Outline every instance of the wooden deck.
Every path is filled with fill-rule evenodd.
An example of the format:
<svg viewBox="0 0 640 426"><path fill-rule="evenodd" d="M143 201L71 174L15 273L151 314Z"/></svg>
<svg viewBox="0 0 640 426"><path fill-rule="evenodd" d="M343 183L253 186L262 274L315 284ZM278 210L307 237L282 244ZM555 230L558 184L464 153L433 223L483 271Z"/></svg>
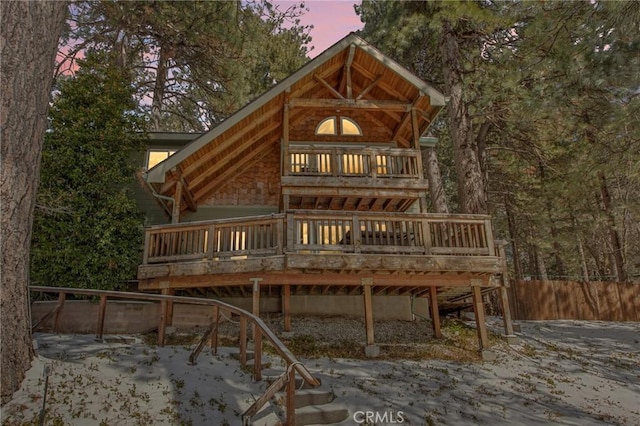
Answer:
<svg viewBox="0 0 640 426"><path fill-rule="evenodd" d="M371 284L373 295L408 295L420 297L429 295L429 287L437 287L438 297L444 308L447 303L460 303L471 294L470 286L493 287L500 285L495 277L504 271L505 261L495 249L489 216L386 213L292 211L286 214L149 227L146 232L143 264L138 267L139 290L181 289L192 295L219 297L251 295L253 279L258 279L263 292L277 291L286 285L293 294L323 295L330 294L361 294L363 280Z"/></svg>

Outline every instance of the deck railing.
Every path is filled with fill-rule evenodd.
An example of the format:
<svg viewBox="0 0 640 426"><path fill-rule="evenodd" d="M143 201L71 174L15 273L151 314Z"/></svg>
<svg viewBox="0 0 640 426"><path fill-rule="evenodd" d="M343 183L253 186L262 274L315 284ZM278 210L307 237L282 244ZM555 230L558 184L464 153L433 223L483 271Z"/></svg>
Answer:
<svg viewBox="0 0 640 426"><path fill-rule="evenodd" d="M153 226L146 229L145 238L144 259L143 263L157 263L183 261L203 259L228 259L241 256L253 256L281 254L283 249L282 240L284 220L284 215L271 215L237 219L226 219L202 222Z"/></svg>
<svg viewBox="0 0 640 426"><path fill-rule="evenodd" d="M212 260L237 259L293 253L364 253L457 256L496 256L492 233L490 217L482 215L451 215L388 213L292 211L286 214L155 226L146 229L143 263L163 263L207 259Z"/></svg>
<svg viewBox="0 0 640 426"><path fill-rule="evenodd" d="M416 179L421 177L419 172L418 161L419 152L412 149L382 148L369 148L359 149L335 147L336 148L290 148L286 157L284 167L285 175L292 176L357 177L382 178L409 178Z"/></svg>

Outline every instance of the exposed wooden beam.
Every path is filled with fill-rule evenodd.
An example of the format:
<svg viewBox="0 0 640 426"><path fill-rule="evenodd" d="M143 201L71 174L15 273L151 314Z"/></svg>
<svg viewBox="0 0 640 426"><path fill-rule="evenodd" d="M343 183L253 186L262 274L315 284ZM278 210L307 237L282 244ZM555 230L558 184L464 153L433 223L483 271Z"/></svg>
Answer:
<svg viewBox="0 0 640 426"><path fill-rule="evenodd" d="M187 208L193 212L197 211L197 204L194 199L191 189L184 179L182 175L183 174L179 174L179 178L182 185L182 194L186 202ZM181 210L186 210L183 206Z"/></svg>
<svg viewBox="0 0 640 426"><path fill-rule="evenodd" d="M217 162L208 169L206 173L203 173L194 178L191 182L192 187L197 187L202 182L207 179L213 174L223 167L228 164L229 160L233 161L234 157L242 153L260 139L280 126L280 122L274 122L264 128L259 132L250 138L244 141L239 145L234 148L235 149L226 155L227 161L223 162ZM199 200L201 191L199 189L195 195L195 199Z"/></svg>
<svg viewBox="0 0 640 426"><path fill-rule="evenodd" d="M347 71L346 75L346 79L347 99L353 99L352 78L351 69L351 65L352 65L355 52L355 45L351 45L349 50L349 54L345 65Z"/></svg>
<svg viewBox="0 0 640 426"><path fill-rule="evenodd" d="M231 167L219 175L208 183L195 194L196 199L200 199L207 194L213 189L217 187L222 187L224 184L229 183L229 177L236 173L249 164L260 159L260 156L265 152L272 148L272 144L267 143L263 144L250 155L244 157L240 160L233 163L232 167Z"/></svg>
<svg viewBox="0 0 640 426"><path fill-rule="evenodd" d="M379 83L382 78L382 75L379 75L375 80L362 90L356 99L357 100L363 99L364 96Z"/></svg>
<svg viewBox="0 0 640 426"><path fill-rule="evenodd" d="M317 86L317 82L310 78L308 82L299 87L294 91L292 91L290 97L294 98L307 96L312 89ZM322 74L318 74L324 79L325 79L334 72L338 70L343 66L341 62L337 62L336 64L324 70Z"/></svg>
<svg viewBox="0 0 640 426"><path fill-rule="evenodd" d="M297 98L290 101L290 106L294 107L311 108L328 108L351 109L376 110L385 111L396 111L405 112L410 111L411 107L410 103L392 100L362 100L340 99L317 99Z"/></svg>
<svg viewBox="0 0 640 426"><path fill-rule="evenodd" d="M397 139L405 129L408 124L410 123L411 119L411 113L412 112L408 111L403 116L393 135L392 140L397 140Z"/></svg>
<svg viewBox="0 0 640 426"><path fill-rule="evenodd" d="M181 210L182 188L183 186L181 181L176 181L176 188L173 199L173 204L172 209L171 220L172 224L179 223L180 214Z"/></svg>
<svg viewBox="0 0 640 426"><path fill-rule="evenodd" d="M230 147L236 142L242 138L252 129L258 127L267 121L273 118L275 114L279 113L279 108L276 108L266 113L261 115L254 121L252 121L250 126L247 126L237 133L231 136L215 146L209 151L205 153L199 158L182 170L183 176L188 176L199 167L219 155Z"/></svg>
<svg viewBox="0 0 640 426"><path fill-rule="evenodd" d="M380 81L377 86L389 95L398 99L403 100L408 102L409 100L408 98L400 93L392 87L387 84L383 81ZM370 80L374 80L377 76L356 62L353 63L353 68L357 70L361 74Z"/></svg>
<svg viewBox="0 0 640 426"><path fill-rule="evenodd" d="M327 82L321 77L319 75L315 74L313 75L314 79L315 79L321 83L327 90L338 99L345 99L344 96L335 89Z"/></svg>

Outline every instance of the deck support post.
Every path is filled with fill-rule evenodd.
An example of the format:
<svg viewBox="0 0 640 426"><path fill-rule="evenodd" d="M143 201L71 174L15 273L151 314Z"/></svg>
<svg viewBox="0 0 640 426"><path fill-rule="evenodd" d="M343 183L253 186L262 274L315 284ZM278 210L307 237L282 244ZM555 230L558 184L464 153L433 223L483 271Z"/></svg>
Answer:
<svg viewBox="0 0 640 426"><path fill-rule="evenodd" d="M290 304L290 286L291 285L287 284L283 286L282 303L282 310L284 322L284 332L291 332L291 327Z"/></svg>
<svg viewBox="0 0 640 426"><path fill-rule="evenodd" d="M166 322L167 326L172 326L173 322L174 306L174 302L172 301L167 301L167 315ZM175 295L175 289L163 289L162 294L174 296L172 295Z"/></svg>
<svg viewBox="0 0 640 426"><path fill-rule="evenodd" d="M219 331L220 313L220 309L218 306L214 306L213 313L213 315L215 323L215 327L213 336L211 336L210 347L215 355L218 353L218 337Z"/></svg>
<svg viewBox="0 0 640 426"><path fill-rule="evenodd" d="M484 303L482 297L481 291L481 287L477 285L471 285L472 293L473 305L475 316L476 327L478 336L479 343L479 347L481 351L488 348L489 344L485 320Z"/></svg>
<svg viewBox="0 0 640 426"><path fill-rule="evenodd" d="M158 346L165 346L165 339L167 322L168 301L164 300L160 302L160 314L158 328ZM163 289L162 293L165 294Z"/></svg>
<svg viewBox="0 0 640 426"><path fill-rule="evenodd" d="M433 333L435 338L442 338L441 326L437 296L437 286L432 286L429 290L430 294L429 297L431 316L432 321Z"/></svg>
<svg viewBox="0 0 640 426"><path fill-rule="evenodd" d="M508 270L506 260L505 248L506 242L502 241L496 241L496 246L498 255L503 263L503 270L500 279L499 295L503 316L503 322L505 335L508 343L511 344L518 344L518 337L514 334L514 330L510 308L508 290L509 285L508 274Z"/></svg>
<svg viewBox="0 0 640 426"><path fill-rule="evenodd" d="M104 324L106 311L107 301L107 296L103 295L100 298L99 308L98 319L96 334L96 339L102 339L104 332Z"/></svg>
<svg viewBox="0 0 640 426"><path fill-rule="evenodd" d="M366 332L366 340L365 355L368 357L377 357L379 354L379 347L375 346L374 337L373 310L372 303L372 292L373 278L362 278L361 281L364 303L365 322Z"/></svg>
<svg viewBox="0 0 640 426"><path fill-rule="evenodd" d="M261 373L262 368L261 364L262 356L262 335L258 325L254 323L253 326L254 359L254 380L259 382L262 378ZM256 317L260 317L260 282L264 279L260 278L250 278L253 284L252 312Z"/></svg>
<svg viewBox="0 0 640 426"><path fill-rule="evenodd" d="M239 334L239 341L240 363L243 368L246 366L247 356L247 317L241 314L239 322L240 329Z"/></svg>
<svg viewBox="0 0 640 426"><path fill-rule="evenodd" d="M56 334L60 333L61 325L61 318L62 310L63 310L66 298L66 294L64 293L60 293L58 299L58 304L54 319L54 333L57 333Z"/></svg>

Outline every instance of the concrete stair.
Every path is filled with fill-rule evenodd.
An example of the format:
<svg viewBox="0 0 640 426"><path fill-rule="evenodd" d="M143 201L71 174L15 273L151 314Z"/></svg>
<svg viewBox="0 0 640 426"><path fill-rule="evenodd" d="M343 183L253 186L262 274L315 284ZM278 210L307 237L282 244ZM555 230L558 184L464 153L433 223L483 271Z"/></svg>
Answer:
<svg viewBox="0 0 640 426"><path fill-rule="evenodd" d="M322 389L322 385L315 388L311 387L300 378L296 376L296 393L295 398L296 426L313 425L336 424L346 420L350 413L345 406L335 401L335 395L331 390ZM259 426L272 426L281 425L286 416L284 403L285 399L284 392L280 392L259 412L253 418L252 425ZM265 388L285 371L267 369L262 372L265 380Z"/></svg>

